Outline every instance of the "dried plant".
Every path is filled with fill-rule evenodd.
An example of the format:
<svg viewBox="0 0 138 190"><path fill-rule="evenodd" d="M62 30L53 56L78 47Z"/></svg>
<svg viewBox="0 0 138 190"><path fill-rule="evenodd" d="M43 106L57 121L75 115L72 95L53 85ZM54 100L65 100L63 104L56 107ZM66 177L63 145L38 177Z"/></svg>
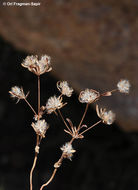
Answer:
<svg viewBox="0 0 138 190"><path fill-rule="evenodd" d="M100 123L104 123L110 126L114 122L115 118L115 114L111 110L106 112L106 109L99 108L96 103L96 111L98 116L100 120L90 126L84 125L83 122L87 112L89 105L97 101L104 96L111 96L113 92L118 91L122 93L129 93L130 84L128 80L120 80L117 85L117 88L113 90L102 93L96 91L92 89L86 89L80 92L78 99L79 99L80 103L85 103L86 105L83 115L78 126L74 126L72 122L69 118L64 118L60 109L68 103L63 103L63 96L71 97L73 90L66 81L61 81L57 82L57 87L60 93L59 97L55 96L48 98L46 105L41 106L40 99L40 75L41 75L52 70L50 59L50 56L45 55L38 59L38 56L27 56L21 65L26 68L37 76L38 82L38 109L36 112L27 99L29 93L25 94L22 87L21 88L17 86L11 88L9 92L12 98L16 98L18 104L19 100L24 100L32 110L34 115L33 119L35 120L31 125L34 130L36 134L36 142L34 159L32 167L30 173L30 190L34 189L32 183L33 172L35 168L39 152L41 141L46 135L47 129L48 131L49 126L43 117L45 113L50 114L54 113L60 116L65 126L64 132L71 136L71 140L65 143L61 148L62 153L59 159L54 165L54 169L52 174L49 180L40 187L41 190L49 184L53 179L57 171L61 165L64 159L72 159L73 154L77 151L73 149L72 143L73 145L74 140L79 139L84 139L84 134L94 127Z"/></svg>

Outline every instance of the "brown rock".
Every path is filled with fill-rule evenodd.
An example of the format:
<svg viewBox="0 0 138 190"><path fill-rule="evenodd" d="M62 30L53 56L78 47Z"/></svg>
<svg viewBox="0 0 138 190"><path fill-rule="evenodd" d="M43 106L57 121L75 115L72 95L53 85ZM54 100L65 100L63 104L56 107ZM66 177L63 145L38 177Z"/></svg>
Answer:
<svg viewBox="0 0 138 190"><path fill-rule="evenodd" d="M110 89L116 88L116 84L120 78L126 78L130 80L132 86L130 95L126 96L118 94L109 98L103 98L101 104L110 106L117 114L117 121L124 130L138 130L138 58L137 50L138 50L138 1L126 0L114 1L116 0L84 0L53 0L43 1L40 1L42 6L34 7L0 6L0 33L4 38L12 43L16 47L31 53L40 54L46 53L52 57L52 60L55 74L60 78L67 80L79 91L87 87L102 91Z"/></svg>

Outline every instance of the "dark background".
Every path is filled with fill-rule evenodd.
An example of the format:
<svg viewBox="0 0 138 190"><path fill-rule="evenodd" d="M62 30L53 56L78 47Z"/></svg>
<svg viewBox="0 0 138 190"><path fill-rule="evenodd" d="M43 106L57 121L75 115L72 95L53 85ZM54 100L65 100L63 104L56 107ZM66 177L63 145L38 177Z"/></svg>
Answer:
<svg viewBox="0 0 138 190"><path fill-rule="evenodd" d="M66 189L79 190L89 189L98 190L138 190L138 136L137 132L129 133L122 132L117 125L108 126L101 124L85 134L85 139L74 142L73 146L75 150L77 150L73 157L72 162L68 160L64 160L63 164L57 173L56 177L48 187L49 190L61 189L62 190ZM0 40L0 130L0 190L18 190L29 189L29 173L32 166L35 143L35 134L31 126L33 116L31 111L23 101L21 101L16 105L16 101L12 100L9 95L8 92L13 85L23 86L25 92L30 91L28 99L36 109L37 107L37 82L36 78L33 74L22 68L20 64L28 54L27 52L22 52L15 48L1 37ZM64 126L59 117L53 114L46 116L46 120L51 125L47 132L46 138L42 142L39 156L33 179L34 185L34 190L39 189L40 185L49 179L53 169L53 165L59 158L61 154L60 148L64 143L69 141L70 137L66 135L63 131ZM83 112L85 105L79 103L78 98L78 94L74 93L72 97L68 99L64 99L69 103L62 110L64 116L69 118L77 125ZM41 104L45 104L47 98L55 94L59 94L56 88L56 83L59 78L55 78L51 71L41 77L41 93L42 95ZM84 122L89 125L99 120L94 110L90 108Z"/></svg>

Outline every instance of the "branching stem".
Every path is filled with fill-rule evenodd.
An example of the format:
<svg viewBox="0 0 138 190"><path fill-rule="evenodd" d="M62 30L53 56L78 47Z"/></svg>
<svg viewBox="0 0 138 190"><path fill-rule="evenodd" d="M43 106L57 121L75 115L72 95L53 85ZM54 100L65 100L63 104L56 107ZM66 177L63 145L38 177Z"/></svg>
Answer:
<svg viewBox="0 0 138 190"><path fill-rule="evenodd" d="M35 115L37 115L34 109L25 97L24 99L25 101L31 109Z"/></svg>

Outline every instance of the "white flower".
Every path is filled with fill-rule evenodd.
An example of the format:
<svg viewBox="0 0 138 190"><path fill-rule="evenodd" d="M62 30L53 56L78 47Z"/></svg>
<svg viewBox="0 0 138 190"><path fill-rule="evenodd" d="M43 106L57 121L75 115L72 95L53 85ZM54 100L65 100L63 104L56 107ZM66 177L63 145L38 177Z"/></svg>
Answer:
<svg viewBox="0 0 138 190"><path fill-rule="evenodd" d="M27 56L21 65L24 67L29 69L30 71L30 67L36 64L37 60L38 60L38 56L36 56L30 55L32 56Z"/></svg>
<svg viewBox="0 0 138 190"><path fill-rule="evenodd" d="M66 144L62 146L61 149L63 151L64 155L65 158L69 158L71 161L71 157L72 157L74 152L76 152L73 148L71 143L67 142L68 143L64 143Z"/></svg>
<svg viewBox="0 0 138 190"><path fill-rule="evenodd" d="M18 98L18 100L23 99L25 99L26 98L28 94L27 92L27 95L25 95L22 87L21 88L17 86L15 86L10 89L12 90L8 92L10 93L12 98Z"/></svg>
<svg viewBox="0 0 138 190"><path fill-rule="evenodd" d="M26 68L28 68L28 70L32 72L38 76L39 76L45 73L46 72L48 72L52 70L51 64L50 61L51 60L49 56L45 55L40 57L42 58L39 61L38 58L37 54L36 56L31 55L33 56L27 56L23 63L21 65Z"/></svg>
<svg viewBox="0 0 138 190"><path fill-rule="evenodd" d="M128 80L120 80L117 85L118 89L121 93L129 93L130 86L131 86Z"/></svg>
<svg viewBox="0 0 138 190"><path fill-rule="evenodd" d="M50 64L51 59L50 56L45 55L40 57L42 58L39 60L39 65L38 63L40 70L40 74L42 74L46 72L48 72L52 70L51 63Z"/></svg>
<svg viewBox="0 0 138 190"><path fill-rule="evenodd" d="M115 113L114 113L110 110L111 111L106 111L106 109L102 109L101 107L100 111L97 104L96 107L97 115L100 116L98 117L102 119L103 123L110 125L114 122L115 118Z"/></svg>
<svg viewBox="0 0 138 190"><path fill-rule="evenodd" d="M70 88L67 81L58 81L57 83L57 87L58 89L62 94L68 96L66 97L71 97L73 90L71 87Z"/></svg>
<svg viewBox="0 0 138 190"><path fill-rule="evenodd" d="M95 101L99 98L100 95L99 92L96 91L92 89L87 89L85 90L80 92L79 99L80 102L83 103L91 103Z"/></svg>
<svg viewBox="0 0 138 190"><path fill-rule="evenodd" d="M58 97L55 96L51 97L50 97L47 102L46 105L46 109L48 114L50 114L55 111L57 110L55 109L59 109L62 108L65 104L62 103L62 97Z"/></svg>
<svg viewBox="0 0 138 190"><path fill-rule="evenodd" d="M32 123L31 125L35 131L36 133L37 134L41 136L43 139L45 136L46 130L48 129L48 125L46 121L44 120L39 120L35 123Z"/></svg>

